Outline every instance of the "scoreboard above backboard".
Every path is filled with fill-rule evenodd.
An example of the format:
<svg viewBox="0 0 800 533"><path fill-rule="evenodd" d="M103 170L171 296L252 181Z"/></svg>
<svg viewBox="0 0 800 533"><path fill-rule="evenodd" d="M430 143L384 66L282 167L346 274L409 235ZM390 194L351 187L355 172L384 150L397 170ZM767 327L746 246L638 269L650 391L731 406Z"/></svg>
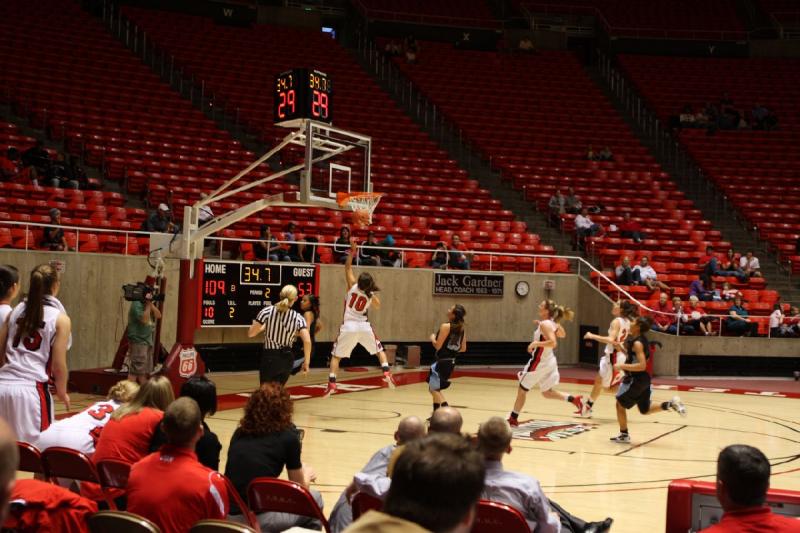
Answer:
<svg viewBox="0 0 800 533"><path fill-rule="evenodd" d="M294 69L282 73L276 76L273 97L273 107L274 123L280 123L300 119L309 119L330 124L332 122L333 100L332 82L326 73L317 70L301 69Z"/></svg>
<svg viewBox="0 0 800 533"><path fill-rule="evenodd" d="M202 267L200 316L198 326L203 327L234 327L249 326L262 308L278 301L281 288L288 284L297 286L299 298L307 294L318 295L318 266L281 263L253 263L230 261L205 260Z"/></svg>

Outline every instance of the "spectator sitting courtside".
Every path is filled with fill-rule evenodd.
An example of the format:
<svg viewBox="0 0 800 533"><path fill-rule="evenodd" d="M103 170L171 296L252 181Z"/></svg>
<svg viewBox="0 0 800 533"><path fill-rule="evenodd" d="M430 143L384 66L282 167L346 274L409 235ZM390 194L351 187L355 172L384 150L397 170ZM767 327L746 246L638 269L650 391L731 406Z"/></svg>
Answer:
<svg viewBox="0 0 800 533"><path fill-rule="evenodd" d="M719 523L702 530L702 533L730 533L749 532L795 533L799 530L797 518L775 514L766 503L767 492L769 488L770 472L770 463L764 454L756 448L745 445L732 445L723 449L718 456L716 490L718 500L725 511Z"/></svg>
<svg viewBox="0 0 800 533"><path fill-rule="evenodd" d="M601 522L589 523L571 514L545 495L537 479L526 474L505 470L502 463L503 456L512 452L512 443L513 432L507 421L500 417L493 417L480 425L477 437L477 446L485 460L486 473L485 484L481 497L488 500L504 503L520 511L527 521L531 531L542 532L607 532L614 521L610 517Z"/></svg>
<svg viewBox="0 0 800 533"><path fill-rule="evenodd" d="M389 532L419 533L430 532L467 533L472 530L477 502L484 487L485 469L481 456L468 440L458 435L435 433L408 443L398 458L392 476L392 481L382 511L369 511L347 529L345 533L366 533Z"/></svg>

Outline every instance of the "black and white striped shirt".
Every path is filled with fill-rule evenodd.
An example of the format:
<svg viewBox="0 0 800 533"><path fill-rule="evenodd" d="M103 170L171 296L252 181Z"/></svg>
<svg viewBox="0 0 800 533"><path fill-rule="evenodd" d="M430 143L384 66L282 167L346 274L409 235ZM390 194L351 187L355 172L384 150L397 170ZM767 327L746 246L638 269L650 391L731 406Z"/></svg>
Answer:
<svg viewBox="0 0 800 533"><path fill-rule="evenodd" d="M283 313L279 312L273 304L262 309L256 317L256 321L265 325L265 348L270 349L278 349L291 347L294 337L298 331L307 327L305 318L297 312L291 309Z"/></svg>

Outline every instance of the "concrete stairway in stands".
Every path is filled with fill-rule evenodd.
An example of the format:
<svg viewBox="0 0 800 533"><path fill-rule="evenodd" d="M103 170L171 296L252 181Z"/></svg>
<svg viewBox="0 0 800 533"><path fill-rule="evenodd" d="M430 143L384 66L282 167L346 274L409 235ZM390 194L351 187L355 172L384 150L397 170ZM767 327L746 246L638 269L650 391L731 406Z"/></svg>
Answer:
<svg viewBox="0 0 800 533"><path fill-rule="evenodd" d="M699 182L687 182L681 175L682 170L677 168L665 158L661 157L655 148L653 139L642 129L627 110L624 104L610 88L596 66L591 65L586 67L589 75L603 91L630 126L632 130L650 150L666 172L670 174L675 182L703 213L704 217L713 223L715 229L720 231L724 240L732 243L734 250L741 253L751 249L760 260L761 271L767 281L769 289L776 290L780 293L784 302L800 305L800 280L793 279L778 265L776 256L766 250L747 226L747 221L737 217L734 208L726 203L721 193L715 189L711 182L701 177Z"/></svg>

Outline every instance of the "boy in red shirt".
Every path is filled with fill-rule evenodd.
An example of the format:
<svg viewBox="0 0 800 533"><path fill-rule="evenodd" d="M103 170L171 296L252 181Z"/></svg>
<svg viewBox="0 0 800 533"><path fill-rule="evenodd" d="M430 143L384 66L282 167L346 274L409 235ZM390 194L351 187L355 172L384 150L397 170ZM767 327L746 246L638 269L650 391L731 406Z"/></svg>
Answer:
<svg viewBox="0 0 800 533"><path fill-rule="evenodd" d="M765 505L766 495L769 488L770 464L762 452L754 447L743 445L731 445L721 451L718 458L717 479L717 498L725 511L719 523L703 530L703 533L796 533L800 532L800 520L772 513L771 508Z"/></svg>
<svg viewBox="0 0 800 533"><path fill-rule="evenodd" d="M228 494L223 476L199 463L194 451L196 443L203 435L202 417L197 401L187 397L182 397L173 402L165 411L162 427L168 441L159 451L147 456L132 467L127 487L128 499L127 510L149 519L159 526L164 533L182 533L187 531L197 522L204 519L225 519L228 513Z"/></svg>

